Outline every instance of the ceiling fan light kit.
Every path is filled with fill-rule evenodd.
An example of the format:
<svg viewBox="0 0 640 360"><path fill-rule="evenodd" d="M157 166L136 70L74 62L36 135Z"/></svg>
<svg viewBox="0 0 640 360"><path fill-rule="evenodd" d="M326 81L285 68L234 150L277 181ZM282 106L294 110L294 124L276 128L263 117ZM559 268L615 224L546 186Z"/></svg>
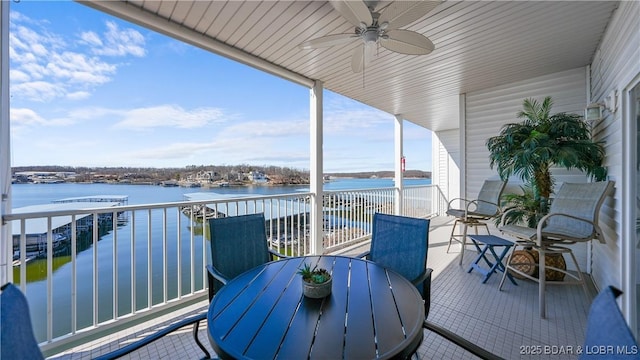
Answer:
<svg viewBox="0 0 640 360"><path fill-rule="evenodd" d="M354 33L328 35L303 42L300 46L303 49L314 49L346 44L360 41L352 56L352 70L356 73L362 72L364 68L371 60L379 46L391 51L409 55L426 55L433 51L436 46L425 36L413 31L398 29L423 17L442 1L394 1L377 10L378 1L359 1L337 0L330 2L336 11L349 22L355 26Z"/></svg>

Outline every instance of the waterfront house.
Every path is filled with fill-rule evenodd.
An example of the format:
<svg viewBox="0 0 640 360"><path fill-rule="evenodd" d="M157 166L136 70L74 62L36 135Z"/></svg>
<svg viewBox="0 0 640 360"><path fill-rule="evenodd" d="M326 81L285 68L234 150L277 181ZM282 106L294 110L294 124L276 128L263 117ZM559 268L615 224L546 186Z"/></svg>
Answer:
<svg viewBox="0 0 640 360"><path fill-rule="evenodd" d="M162 1L79 1L85 5L146 27L309 88L310 94L310 237L308 253L322 253L323 173L323 90L327 89L387 112L395 127L395 168L396 179L402 178L403 122L408 121L432 130L432 181L444 199L476 195L485 178L496 178L496 171L490 168L485 140L497 133L502 125L512 122L524 99L551 96L555 99L554 111L581 113L592 104L600 113L592 122L594 139L605 142L608 177L615 182L615 192L605 200L600 217L606 243L591 242L574 248L584 271L588 273L597 290L612 284L624 291L620 305L628 323L637 335L640 300L637 289L640 282L640 255L637 226L638 220L640 135L640 1L596 1L582 2L560 1L453 1L437 2L427 15L404 27L429 36L436 48L430 55L407 56L380 49L378 56L359 74L351 70L352 45L340 45L314 50L303 50L297 45L319 36L352 32L354 27L325 1ZM13 219L9 205L11 198L9 92L8 10L20 3L3 1L1 5L1 61L0 186L2 193L1 216ZM0 277L3 283L11 278L11 262L9 221L1 224ZM402 181L396 181L396 189L389 193L396 197L393 212L404 214ZM563 334L562 325L543 323L533 333ZM558 181L587 181L583 175L565 171L556 171ZM490 332L484 346L496 346L497 352L506 345L495 345ZM51 341L42 347L53 350L61 342Z"/></svg>
<svg viewBox="0 0 640 360"><path fill-rule="evenodd" d="M258 171L250 171L247 175L247 177L252 183L257 184L263 184L267 182L268 180L267 176L262 172Z"/></svg>

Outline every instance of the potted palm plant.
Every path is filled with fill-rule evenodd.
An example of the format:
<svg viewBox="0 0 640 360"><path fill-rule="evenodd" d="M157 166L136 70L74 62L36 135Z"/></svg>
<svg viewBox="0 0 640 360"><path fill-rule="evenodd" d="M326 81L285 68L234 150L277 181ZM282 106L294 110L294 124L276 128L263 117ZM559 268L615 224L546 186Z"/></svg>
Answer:
<svg viewBox="0 0 640 360"><path fill-rule="evenodd" d="M331 293L332 282L332 278L330 274L326 269L317 267L317 265L312 268L306 262L303 267L297 272L302 276L303 293L306 297L313 298L323 298L327 296Z"/></svg>
<svg viewBox="0 0 640 360"><path fill-rule="evenodd" d="M581 170L597 181L606 180L607 171L602 165L605 153L602 143L593 141L591 135L591 128L579 115L564 113L551 115L552 97L547 97L540 103L533 99L524 99L523 108L517 115L523 121L504 125L499 135L489 138L486 143L490 153L490 167L497 166L498 173L503 180L507 180L511 175L518 175L525 184L522 194L507 194L503 197L509 210L504 216L504 223L520 223L534 229L542 217L548 213L550 197L553 191L554 181L551 171L552 167L561 167ZM515 261L521 263L537 263L537 253L531 249L524 249L513 255L527 257L527 261ZM561 254L552 256L548 255L545 262L561 269L565 268L565 261ZM547 270L545 274L547 280L562 280L564 273ZM535 266L526 268L533 271L529 274L534 276Z"/></svg>
<svg viewBox="0 0 640 360"><path fill-rule="evenodd" d="M551 97L546 97L541 103L534 99L524 99L523 108L517 115L523 121L504 125L499 135L489 138L486 143L490 153L490 165L492 169L496 166L498 173L503 180L507 180L511 175L518 175L526 185L527 190L521 199L512 196L512 205L516 207L526 205L524 221L533 224L548 212L550 197L553 191L554 179L551 173L551 167L561 167L581 170L597 181L606 180L607 170L602 165L605 153L602 142L593 141L591 137L591 128L580 115L565 113L550 114L553 103Z"/></svg>

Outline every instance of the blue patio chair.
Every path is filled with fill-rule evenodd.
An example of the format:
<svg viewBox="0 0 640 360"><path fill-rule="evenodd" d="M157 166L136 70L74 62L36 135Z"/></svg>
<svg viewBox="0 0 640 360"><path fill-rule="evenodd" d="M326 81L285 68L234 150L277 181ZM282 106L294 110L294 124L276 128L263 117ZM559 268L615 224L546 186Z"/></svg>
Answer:
<svg viewBox="0 0 640 360"><path fill-rule="evenodd" d="M0 302L0 318L2 322L0 337L1 341L0 352L0 359L22 359L29 360L44 359L33 332L27 300L23 293L12 282L1 287ZM179 321L122 348L96 358L98 360L116 359L141 348L171 333L188 325L194 325L193 333L195 341L201 350L205 353L206 359L210 359L210 354L197 337L198 326L199 322L206 319L206 312Z"/></svg>
<svg viewBox="0 0 640 360"><path fill-rule="evenodd" d="M507 183L506 181L498 180L485 180L476 199L470 199L456 198L449 201L446 213L450 216L454 216L456 219L452 228L447 249L447 254L453 241L461 243L461 250L458 264L462 264L465 249L467 242L468 227L474 228L475 234L478 235L478 227L484 227L487 233L490 234L486 221L498 216L501 212L500 203L500 199ZM462 203L462 208L453 208L452 204L457 201ZM463 226L461 234L456 234L456 229L459 225Z"/></svg>
<svg viewBox="0 0 640 360"><path fill-rule="evenodd" d="M481 347L473 343L459 335L449 330L427 320L425 320L423 324L423 328L428 330L448 340L457 345L481 359L488 360L504 360L504 358L492 353Z"/></svg>
<svg viewBox="0 0 640 360"><path fill-rule="evenodd" d="M263 213L209 219L211 254L212 264L207 266L209 289L209 299L211 300L216 292L231 279L250 269L275 259L288 257L270 249L267 243L265 218Z"/></svg>
<svg viewBox="0 0 640 360"><path fill-rule="evenodd" d="M429 228L430 220L378 213L375 213L373 219L371 245L369 251L362 253L357 257L365 258L397 272L412 282L421 293L424 300L425 312L425 318L428 314L430 306L431 269L426 267L427 259Z"/></svg>
<svg viewBox="0 0 640 360"><path fill-rule="evenodd" d="M430 312L431 269L427 267L428 240L430 220L393 215L375 213L373 218L372 237L370 250L357 256L373 261L397 272L413 282L421 293L424 300L425 312L424 328L437 334L483 359L497 360L501 358L476 345L460 336L440 326L426 320Z"/></svg>
<svg viewBox="0 0 640 360"><path fill-rule="evenodd" d="M587 321L587 326L583 351L579 358L581 359L590 359L594 358L601 359L636 359L640 358L640 348L624 318L615 300L622 292L614 287L610 286L600 292L598 296L594 299L591 305Z"/></svg>

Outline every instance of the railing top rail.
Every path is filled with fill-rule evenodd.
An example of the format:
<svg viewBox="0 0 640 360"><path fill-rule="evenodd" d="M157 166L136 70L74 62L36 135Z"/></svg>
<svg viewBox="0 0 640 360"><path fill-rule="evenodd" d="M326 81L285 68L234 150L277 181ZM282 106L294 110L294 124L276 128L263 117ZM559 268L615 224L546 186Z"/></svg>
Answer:
<svg viewBox="0 0 640 360"><path fill-rule="evenodd" d="M394 187L383 187L379 188L364 188L366 189L359 188L349 189L331 190L327 190L323 191L324 194L328 194L346 192L368 192L383 191L387 191L397 189ZM432 184L428 184L426 185L406 185L405 184L404 189L413 188L422 188L435 186Z"/></svg>
<svg viewBox="0 0 640 360"><path fill-rule="evenodd" d="M36 218L76 215L82 215L119 212L169 208L174 207L213 204L222 204L232 202L260 201L274 199L282 199L303 198L313 194L306 192L270 195L253 196L249 197L243 196L219 199L199 200L190 200L171 202L146 204L100 207L98 202L96 208L88 208L73 210L59 210L22 213L11 213L3 215L3 221L7 221Z"/></svg>
<svg viewBox="0 0 640 360"><path fill-rule="evenodd" d="M303 198L314 194L310 192L297 192L293 193L269 195L247 196L243 196L215 199L189 200L170 202L146 204L113 206L106 207L102 206L97 203L95 208L88 208L73 210L68 209L47 211L18 213L11 213L3 215L2 220L5 222L16 220L46 217L108 213L168 208L173 207L212 204L222 204L231 202L260 201L272 199L280 199ZM352 193L356 192L361 193L388 191L395 189L394 187L384 187L382 188L356 189L348 189L323 191L324 194ZM403 188L415 188L434 187L431 183L430 185L416 185L406 186Z"/></svg>
<svg viewBox="0 0 640 360"><path fill-rule="evenodd" d="M434 184L428 184L424 185L406 185L405 184L404 189L413 188L419 188L432 187L436 187L436 185Z"/></svg>

